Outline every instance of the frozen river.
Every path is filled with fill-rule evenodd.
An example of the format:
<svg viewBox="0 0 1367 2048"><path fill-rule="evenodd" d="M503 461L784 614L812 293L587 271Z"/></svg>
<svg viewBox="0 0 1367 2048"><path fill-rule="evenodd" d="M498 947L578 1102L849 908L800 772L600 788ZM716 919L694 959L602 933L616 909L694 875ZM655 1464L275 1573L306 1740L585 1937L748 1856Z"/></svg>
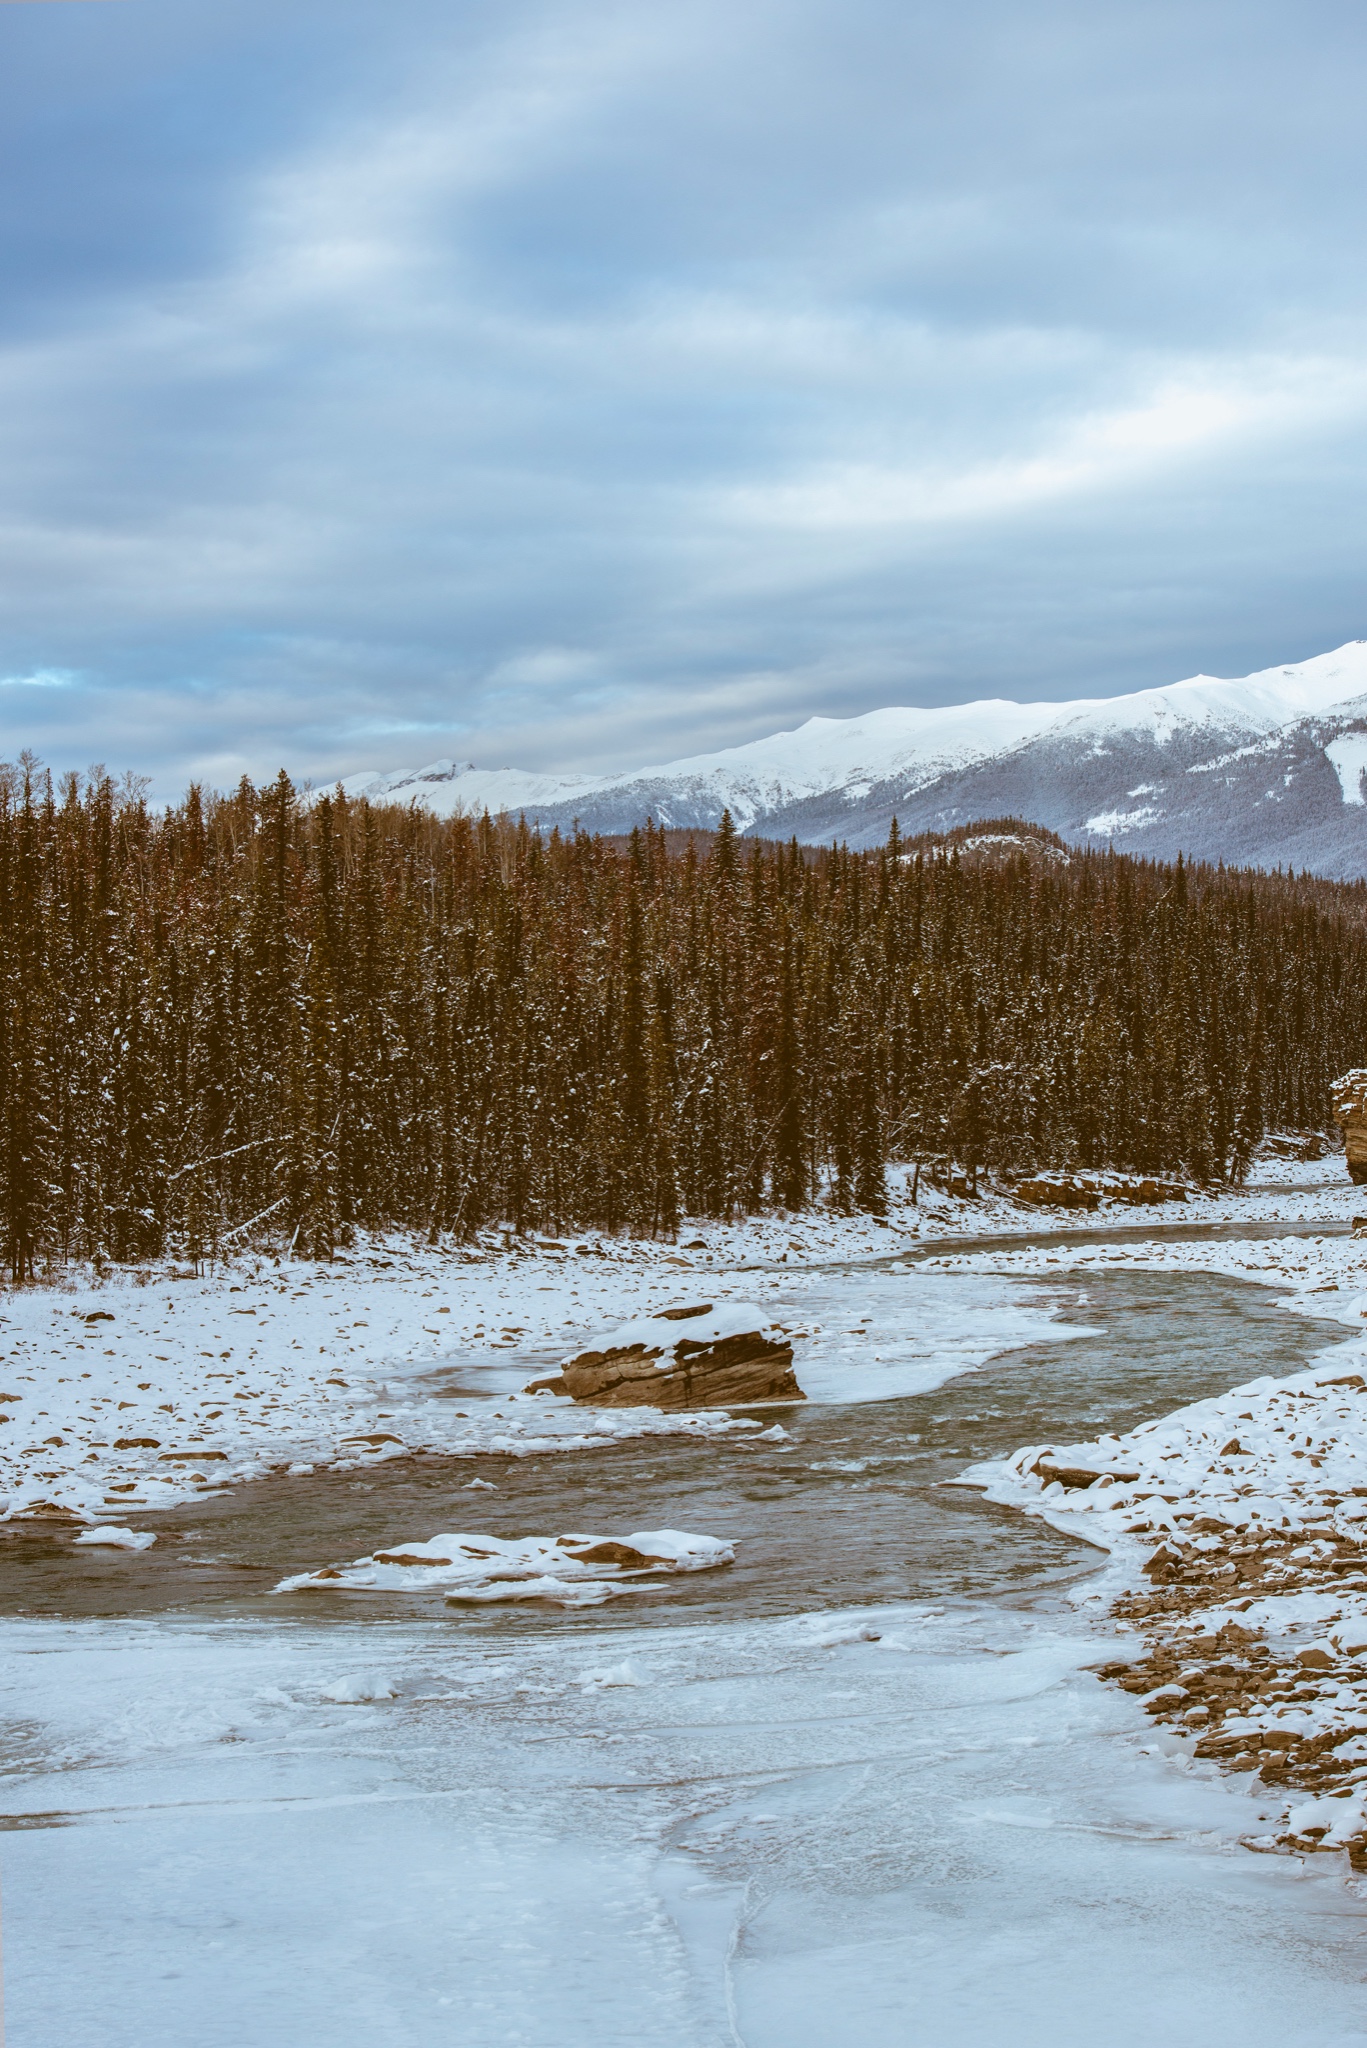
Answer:
<svg viewBox="0 0 1367 2048"><path fill-rule="evenodd" d="M2 1552L3 1875L9 2048L496 2048L627 2048L837 2048L837 2044L1167 2044L1167 2048L1340 2048L1367 2043L1367 1906L1337 1867L1254 1856L1237 1845L1260 1811L1251 1787L1175 1761L1131 1699L1093 1678L1097 1623L1075 1599L1095 1552L944 1483L967 1463L1029 1442L1119 1429L1262 1372L1288 1373L1344 1332L1279 1312L1261 1287L1184 1273L1067 1274L1011 1288L923 1269L830 1271L805 1284L804 1311L830 1333L814 1372L825 1398L782 1413L786 1439L634 1440L571 1455L413 1463L243 1488L156 1520L162 1541L145 1556L72 1550L64 1539L27 1534ZM667 1527L734 1541L737 1564L590 1609L451 1609L412 1595L272 1595L279 1577L450 1528L513 1534ZM502 1384L454 1360L423 1398L498 1399ZM1019 1345L936 1387L936 1374L985 1355L998 1311Z"/></svg>

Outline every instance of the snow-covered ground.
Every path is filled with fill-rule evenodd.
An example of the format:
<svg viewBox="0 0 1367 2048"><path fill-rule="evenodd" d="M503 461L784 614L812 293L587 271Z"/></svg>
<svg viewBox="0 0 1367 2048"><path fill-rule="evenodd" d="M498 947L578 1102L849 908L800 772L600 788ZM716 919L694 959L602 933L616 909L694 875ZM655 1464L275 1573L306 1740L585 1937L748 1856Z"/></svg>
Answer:
<svg viewBox="0 0 1367 2048"><path fill-rule="evenodd" d="M698 1249L596 1238L450 1253L400 1242L370 1247L332 1265L251 1260L203 1279L150 1270L0 1293L0 1519L58 1510L97 1520L173 1504L228 1482L326 1465L343 1468L418 1451L514 1454L580 1449L642 1433L705 1435L759 1425L723 1415L587 1410L556 1396L523 1394L529 1380L629 1318L681 1301L754 1302L757 1320L784 1320L797 1336L800 1380L811 1398L879 1398L916 1390L1042 1333L1049 1323L1031 1288L987 1278L970 1288L916 1282L917 1312L907 1315L905 1275L880 1274L858 1314L814 1272L792 1266L881 1257L957 1226L969 1206L933 1197L930 1205L901 1208L895 1226L823 1215L711 1228L683 1239ZM1031 1227L1020 1211L997 1200L971 1206L970 1227Z"/></svg>
<svg viewBox="0 0 1367 2048"><path fill-rule="evenodd" d="M1107 1229L1344 1224L1366 1202L1334 1161L1260 1168L1257 1188L1181 1206L1070 1217L933 1196L880 1224L822 1216L683 1232L685 1249L582 1240L454 1257L390 1243L333 1268L249 1266L204 1281L151 1275L3 1297L8 1512L63 1502L118 1546L156 1531L150 1507L249 1474L326 1462L354 1467L415 1449L584 1451L624 1431L730 1430L730 1418L593 1413L518 1390L570 1349L668 1302L746 1303L794 1333L798 1374L813 1401L867 1402L925 1392L1007 1350L1086 1332L1052 1320L1077 1269L1204 1270L1268 1284L1291 1307L1363 1332L1290 1380L1252 1384L1105 1443L1042 1446L974 1475L995 1494L1111 1550L1096 1572L1028 1607L973 1601L647 1625L597 1601L544 1626L525 1605L440 1608L419 1618L358 1607L365 1586L447 1573L480 1592L543 1578L615 1592L623 1571L726 1567L716 1538L614 1525L503 1540L406 1527L274 1624L251 1615L0 1622L0 1717L7 1734L3 1867L10 2048L290 2048L316 2040L334 2048L627 2048L901 2048L908 2041L1086 2048L1364 2048L1359 1881L1338 1857L1250 1856L1240 1847L1348 1844L1364 1826L1367 1746L1306 1747L1355 1724L1367 1588L1336 1568L1367 1532L1366 1241L1314 1235L1103 1243ZM1063 1486L1090 1459L1113 1483ZM975 1252L955 1245L973 1232L1015 1240ZM1225 1774L1251 1754L1274 1770Z"/></svg>

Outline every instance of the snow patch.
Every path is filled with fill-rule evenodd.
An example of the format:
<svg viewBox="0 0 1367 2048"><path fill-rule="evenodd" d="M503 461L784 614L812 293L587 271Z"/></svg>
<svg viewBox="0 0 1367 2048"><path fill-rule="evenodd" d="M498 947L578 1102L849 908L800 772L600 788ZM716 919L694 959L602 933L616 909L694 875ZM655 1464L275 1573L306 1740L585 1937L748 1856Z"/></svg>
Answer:
<svg viewBox="0 0 1367 2048"><path fill-rule="evenodd" d="M1087 832L1108 838L1141 830L1155 819L1159 814L1157 807L1145 805L1126 811L1115 809L1098 813L1085 821L1083 828Z"/></svg>
<svg viewBox="0 0 1367 2048"><path fill-rule="evenodd" d="M154 1532L137 1532L125 1527L98 1526L83 1531L74 1538L74 1543L79 1546L116 1548L136 1552L147 1550L158 1541Z"/></svg>
<svg viewBox="0 0 1367 2048"><path fill-rule="evenodd" d="M1367 733L1345 733L1325 745L1323 750L1338 776L1345 804L1361 806L1367 802L1363 786L1363 777L1367 770Z"/></svg>
<svg viewBox="0 0 1367 2048"><path fill-rule="evenodd" d="M545 1599L562 1605L597 1604L611 1597L622 1582L718 1568L734 1562L735 1548L719 1539L672 1530L635 1531L620 1539L573 1533L553 1538L502 1539L484 1534L443 1534L423 1542L407 1542L341 1566L287 1577L274 1588L277 1593L375 1591L407 1593L442 1590L449 1604Z"/></svg>

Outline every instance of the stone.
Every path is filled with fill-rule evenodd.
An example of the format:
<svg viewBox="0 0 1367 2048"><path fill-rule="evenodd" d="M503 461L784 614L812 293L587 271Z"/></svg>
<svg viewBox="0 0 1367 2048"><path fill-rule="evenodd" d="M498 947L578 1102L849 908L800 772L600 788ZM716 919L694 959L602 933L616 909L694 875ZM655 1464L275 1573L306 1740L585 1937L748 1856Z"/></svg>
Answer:
<svg viewBox="0 0 1367 2048"><path fill-rule="evenodd" d="M1264 1138L1259 1149L1263 1156L1287 1158L1307 1162L1325 1157L1330 1147L1322 1132L1291 1130L1284 1132L1269 1134Z"/></svg>
<svg viewBox="0 0 1367 2048"><path fill-rule="evenodd" d="M587 1351L567 1361L557 1375L531 1383L525 1391L566 1394L580 1404L600 1406L652 1406L667 1410L687 1410L806 1399L794 1375L792 1345L757 1330L703 1342L681 1336L669 1345L650 1346L642 1342L601 1351ZM687 1311L685 1318L706 1313L706 1308ZM676 1312L667 1312L660 1320L680 1320Z"/></svg>
<svg viewBox="0 0 1367 2048"><path fill-rule="evenodd" d="M1016 1200L1036 1206L1096 1209L1103 1198L1133 1205L1144 1205L1186 1201L1190 1191L1185 1184L1147 1176L1089 1175L1077 1173L1039 1174L1017 1181L1009 1190Z"/></svg>
<svg viewBox="0 0 1367 2048"><path fill-rule="evenodd" d="M1169 1202L1187 1202L1189 1191L1185 1184L1144 1177L1139 1179L1120 1181L1108 1186L1107 1193L1115 1200L1135 1205L1145 1205Z"/></svg>
<svg viewBox="0 0 1367 2048"><path fill-rule="evenodd" d="M1081 1467L1060 1466L1041 1456L1029 1470L1046 1483L1057 1481L1066 1489L1087 1489L1101 1479L1108 1479L1118 1482L1134 1482L1139 1475L1133 1472L1102 1471Z"/></svg>
<svg viewBox="0 0 1367 2048"><path fill-rule="evenodd" d="M609 1539L586 1545L573 1539L561 1537L560 1544L578 1563L609 1564L628 1569L640 1569L669 1562L670 1560L642 1552L633 1546Z"/></svg>
<svg viewBox="0 0 1367 2048"><path fill-rule="evenodd" d="M1090 1184L1074 1176L1040 1176L1017 1182L1010 1192L1017 1201L1033 1205L1094 1210L1099 1206L1100 1194L1095 1184Z"/></svg>
<svg viewBox="0 0 1367 2048"><path fill-rule="evenodd" d="M1367 1068L1353 1068L1332 1083L1333 1113L1344 1133L1346 1162L1349 1175L1354 1184L1367 1184Z"/></svg>

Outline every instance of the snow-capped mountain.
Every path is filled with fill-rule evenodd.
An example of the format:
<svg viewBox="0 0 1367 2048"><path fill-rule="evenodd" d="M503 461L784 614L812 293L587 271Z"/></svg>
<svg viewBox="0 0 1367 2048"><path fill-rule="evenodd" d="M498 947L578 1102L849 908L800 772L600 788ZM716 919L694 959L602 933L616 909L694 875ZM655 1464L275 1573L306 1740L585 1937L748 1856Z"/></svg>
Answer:
<svg viewBox="0 0 1367 2048"><path fill-rule="evenodd" d="M673 826L714 827L727 807L741 829L813 842L879 843L895 814L904 833L947 829L979 818L1018 815L1051 827L1070 840L1162 856L1175 854L1266 866L1293 865L1332 875L1367 875L1367 640L1303 662L1229 681L1205 676L1121 697L1031 705L998 700L934 709L894 708L850 719L813 718L791 732L619 776L570 778L442 761L420 770L348 777L347 791L389 801L417 801L446 815L458 810L522 812L542 824L620 832L649 818Z"/></svg>

